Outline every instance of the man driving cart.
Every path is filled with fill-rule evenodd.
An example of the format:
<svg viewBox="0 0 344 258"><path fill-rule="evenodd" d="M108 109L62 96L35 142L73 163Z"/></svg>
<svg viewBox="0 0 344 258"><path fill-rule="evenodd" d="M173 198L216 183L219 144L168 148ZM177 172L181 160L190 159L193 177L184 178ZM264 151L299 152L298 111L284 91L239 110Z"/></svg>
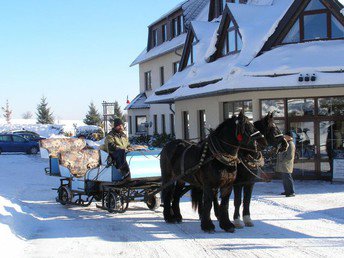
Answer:
<svg viewBox="0 0 344 258"><path fill-rule="evenodd" d="M128 138L124 131L123 121L116 117L113 121L113 128L106 137L104 144L107 151L111 160L109 163L114 164L117 169L119 169L124 179L130 179L130 170L129 165L126 160L126 153L135 150L144 148L144 146L134 146L136 147L131 146Z"/></svg>

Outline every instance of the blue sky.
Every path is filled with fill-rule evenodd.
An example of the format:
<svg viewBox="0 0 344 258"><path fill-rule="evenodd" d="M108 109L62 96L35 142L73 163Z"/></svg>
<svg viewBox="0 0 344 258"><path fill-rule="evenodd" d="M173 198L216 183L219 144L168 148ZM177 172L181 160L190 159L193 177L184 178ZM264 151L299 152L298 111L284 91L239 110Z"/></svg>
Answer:
<svg viewBox="0 0 344 258"><path fill-rule="evenodd" d="M0 4L0 31L1 35L0 46L0 106L4 106L7 98L13 111L13 118L21 118L22 114L27 111L34 113L42 95L46 96L49 104L57 119L83 119L88 109L89 102L93 101L101 112L101 102L118 100L123 109L127 94L131 100L139 92L138 66L130 68L130 64L145 47L147 40L147 26L162 15L183 0L133 0L129 1L105 0L2 0Z"/></svg>

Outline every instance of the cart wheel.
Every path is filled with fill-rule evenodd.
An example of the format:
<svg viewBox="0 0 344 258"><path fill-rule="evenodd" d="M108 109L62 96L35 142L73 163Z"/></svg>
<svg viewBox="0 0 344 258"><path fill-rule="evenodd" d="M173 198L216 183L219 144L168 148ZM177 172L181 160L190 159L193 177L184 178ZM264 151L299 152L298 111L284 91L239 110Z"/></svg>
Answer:
<svg viewBox="0 0 344 258"><path fill-rule="evenodd" d="M153 211L159 208L161 204L161 199L159 194L155 195L149 195L147 199L146 203L149 209Z"/></svg>
<svg viewBox="0 0 344 258"><path fill-rule="evenodd" d="M110 212L123 213L127 210L129 203L124 200L124 197L119 196L117 193L113 192L106 194L104 198L105 198L104 202L105 206L108 210Z"/></svg>
<svg viewBox="0 0 344 258"><path fill-rule="evenodd" d="M63 205L65 205L69 203L70 201L71 203L72 196L71 192L69 188L70 187L64 186L60 186L58 189L58 201Z"/></svg>

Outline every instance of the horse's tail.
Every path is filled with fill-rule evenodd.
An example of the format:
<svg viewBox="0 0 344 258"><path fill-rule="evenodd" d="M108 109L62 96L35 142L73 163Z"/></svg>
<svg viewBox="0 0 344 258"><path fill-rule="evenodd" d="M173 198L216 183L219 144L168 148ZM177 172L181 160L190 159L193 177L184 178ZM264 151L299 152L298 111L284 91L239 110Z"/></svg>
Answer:
<svg viewBox="0 0 344 258"><path fill-rule="evenodd" d="M202 202L203 190L200 188L196 187L192 187L191 190L191 197L192 203L192 207L196 212L201 206Z"/></svg>

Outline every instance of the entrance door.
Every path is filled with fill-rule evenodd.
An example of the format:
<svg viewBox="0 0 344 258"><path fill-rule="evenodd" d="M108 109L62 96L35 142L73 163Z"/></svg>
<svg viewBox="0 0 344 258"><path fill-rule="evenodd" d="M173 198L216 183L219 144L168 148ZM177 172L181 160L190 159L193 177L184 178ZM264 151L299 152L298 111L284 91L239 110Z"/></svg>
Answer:
<svg viewBox="0 0 344 258"><path fill-rule="evenodd" d="M295 159L294 171L302 174L302 176L307 174L314 175L314 171L316 170L315 163L316 152L315 137L315 133L314 122L291 122L289 127L293 137L296 148Z"/></svg>
<svg viewBox="0 0 344 258"><path fill-rule="evenodd" d="M319 122L320 152L320 169L323 174L331 173L332 169L332 165L331 160L332 162L333 153L338 150L344 149L344 121L322 121Z"/></svg>

